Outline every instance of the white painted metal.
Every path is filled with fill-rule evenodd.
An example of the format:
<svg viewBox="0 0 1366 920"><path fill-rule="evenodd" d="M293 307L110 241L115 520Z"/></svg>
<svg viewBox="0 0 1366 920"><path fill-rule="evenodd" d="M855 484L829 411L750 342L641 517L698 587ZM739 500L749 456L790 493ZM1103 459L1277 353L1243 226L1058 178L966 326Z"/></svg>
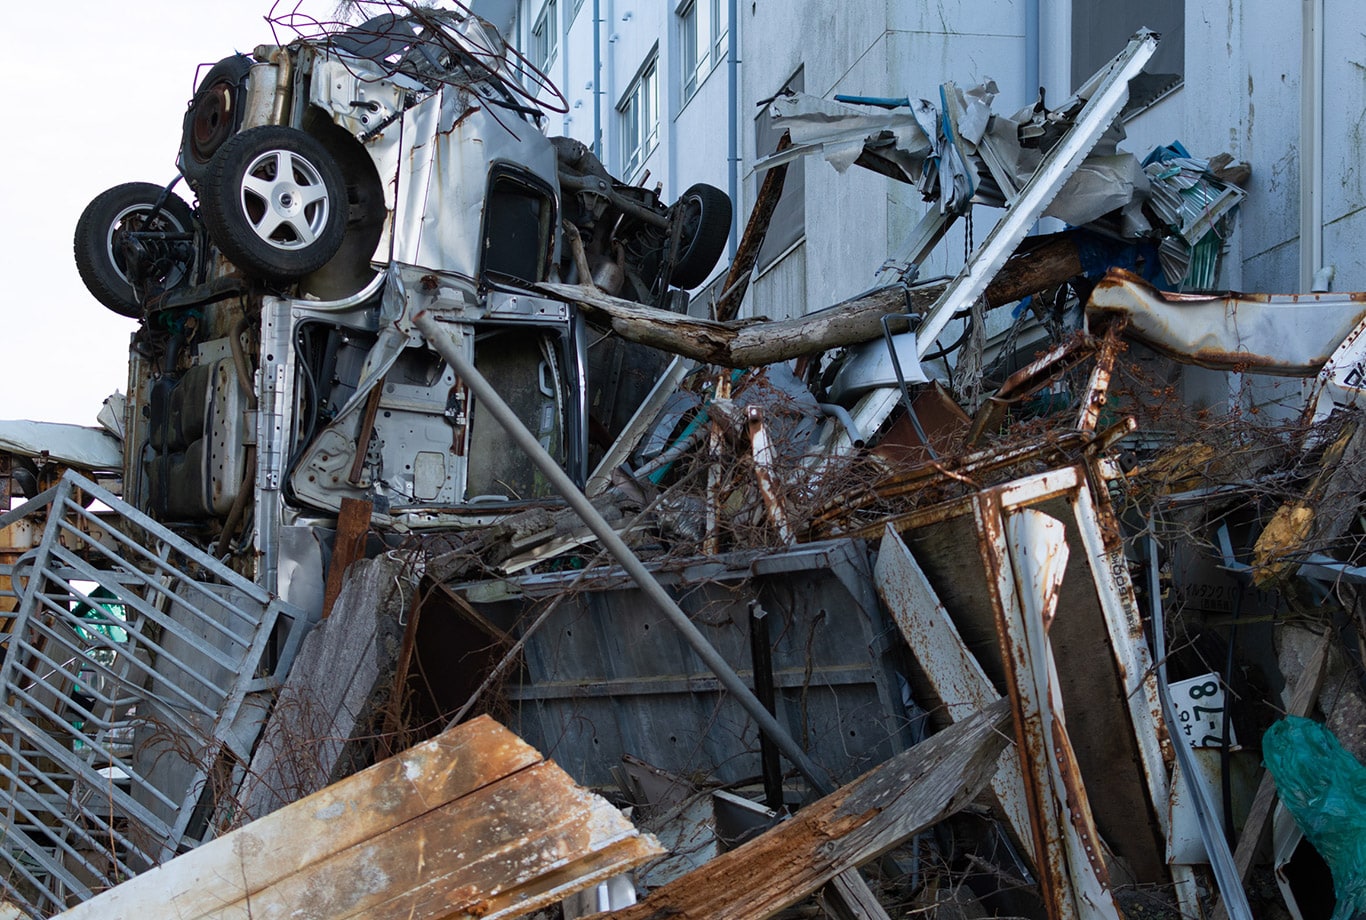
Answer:
<svg viewBox="0 0 1366 920"><path fill-rule="evenodd" d="M890 525L883 534L874 571L874 579L880 596L915 658L934 687L950 720L957 721L982 710L1000 698L977 659L969 652L953 622L915 558ZM1030 821L1018 756L1009 749L1002 754L998 770L991 781L991 789L1024 853L1032 849Z"/></svg>
<svg viewBox="0 0 1366 920"><path fill-rule="evenodd" d="M19 596L0 673L0 804L7 829L0 850L0 882L11 896L46 914L148 868L213 835L226 816L221 810L241 776L267 705L262 697L288 668L306 623L294 610L84 477L69 471L54 489L0 519L0 528L29 515L47 515L41 543L9 569ZM108 508L96 513L82 505L82 495Z"/></svg>

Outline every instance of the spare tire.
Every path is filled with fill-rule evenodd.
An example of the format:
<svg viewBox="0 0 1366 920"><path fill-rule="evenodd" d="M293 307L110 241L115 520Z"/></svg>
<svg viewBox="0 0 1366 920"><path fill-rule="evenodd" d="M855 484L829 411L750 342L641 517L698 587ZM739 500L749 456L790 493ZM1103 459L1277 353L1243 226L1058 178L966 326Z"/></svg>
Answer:
<svg viewBox="0 0 1366 920"><path fill-rule="evenodd" d="M101 303L118 314L132 318L142 317L142 295L170 290L189 282L193 258L193 243L186 237L194 232L194 218L187 202L170 193L155 217L150 216L165 189L149 182L135 182L119 185L96 196L84 210L76 226L73 247L79 274L90 292ZM181 239L167 239L168 233Z"/></svg>
<svg viewBox="0 0 1366 920"><path fill-rule="evenodd" d="M215 154L200 191L200 205L210 237L225 257L247 273L270 281L289 282L320 268L337 253L345 235L349 209L344 178L334 158L318 140L301 130L283 126L254 127L232 137Z"/></svg>
<svg viewBox="0 0 1366 920"><path fill-rule="evenodd" d="M189 104L183 121L179 168L192 187L197 189L215 152L240 129L242 123L248 76L253 60L243 53L221 59L211 68L200 82Z"/></svg>
<svg viewBox="0 0 1366 920"><path fill-rule="evenodd" d="M671 220L684 220L684 225L679 241L679 248L670 279L674 286L684 289L692 289L701 284L716 265L729 237L732 214L732 204L727 193L711 185L698 183L684 192L670 210Z"/></svg>

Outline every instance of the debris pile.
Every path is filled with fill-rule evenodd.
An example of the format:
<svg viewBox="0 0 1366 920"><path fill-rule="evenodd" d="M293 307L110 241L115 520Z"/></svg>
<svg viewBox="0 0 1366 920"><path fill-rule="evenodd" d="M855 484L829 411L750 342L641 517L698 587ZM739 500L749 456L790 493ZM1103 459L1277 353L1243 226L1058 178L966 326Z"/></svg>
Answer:
<svg viewBox="0 0 1366 920"><path fill-rule="evenodd" d="M582 147L539 134L537 94L511 89L528 66L471 17L383 5L364 25L304 24L299 39L216 64L189 106L181 170L203 200L239 161L295 155L317 167L317 200L342 202L327 170L361 191L335 250L307 269L288 261L289 244L220 195L206 227L155 192L117 232L135 258L98 277L108 305L142 318L122 425L41 447L45 432L0 425L0 687L0 885L29 916L482 916L829 916L1254 917L1283 901L1295 915L1345 913L1360 898L1358 761L1366 751L1360 459L1366 440L1359 395L1362 296L1171 293L1150 285L1208 288L1247 172L1169 145L1140 162L1115 147L1127 85L1157 41L1144 32L1059 109L992 115L992 88L942 88L943 112L923 101L847 98L873 115L801 96L777 107L792 142L768 166L811 152L916 184L933 205L871 291L796 320L734 319L782 173L772 171L709 320L670 310L712 271L716 191L689 190L673 206L610 178ZM490 215L478 232L421 237L431 171L408 172L399 143L441 143ZM1186 366L1305 381L1299 412L1247 402L1235 413L1191 405L1180 385ZM917 267L951 223L979 204L1009 207L954 279L917 285ZM248 118L221 137L194 128L239 93ZM325 80L290 82L304 64L374 103L342 106ZM1042 214L1067 214L1078 226L1048 237L1026 237ZM303 93L316 111L290 124L285 93Z"/></svg>

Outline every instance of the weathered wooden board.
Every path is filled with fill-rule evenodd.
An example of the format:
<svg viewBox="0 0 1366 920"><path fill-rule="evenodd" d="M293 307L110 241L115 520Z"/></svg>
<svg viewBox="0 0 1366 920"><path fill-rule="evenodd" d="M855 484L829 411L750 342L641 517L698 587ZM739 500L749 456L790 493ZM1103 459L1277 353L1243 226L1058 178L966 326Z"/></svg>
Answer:
<svg viewBox="0 0 1366 920"><path fill-rule="evenodd" d="M490 918L517 916L622 872L663 852L651 837L641 834L609 803L577 786L561 769L490 718L482 716L134 878L60 915L65 920L106 920L111 917L164 920L325 920L403 918L407 920L465 915Z"/></svg>
<svg viewBox="0 0 1366 920"><path fill-rule="evenodd" d="M660 888L638 904L596 917L617 920L646 920L663 917L679 920L725 917L729 920L758 920L772 916L817 890L840 874L874 858L971 802L988 780L1009 738L1000 730L1008 716L1007 702L1002 699L986 710L909 749L799 812L790 820Z"/></svg>
<svg viewBox="0 0 1366 920"><path fill-rule="evenodd" d="M891 527L887 528L880 546L873 576L879 593L943 707L943 713L951 722L985 708L1001 697L962 640L952 620L908 548ZM1032 858L1032 835L1023 779L1017 755L1012 750L1003 752L990 785L994 802L1008 822L1017 847Z"/></svg>

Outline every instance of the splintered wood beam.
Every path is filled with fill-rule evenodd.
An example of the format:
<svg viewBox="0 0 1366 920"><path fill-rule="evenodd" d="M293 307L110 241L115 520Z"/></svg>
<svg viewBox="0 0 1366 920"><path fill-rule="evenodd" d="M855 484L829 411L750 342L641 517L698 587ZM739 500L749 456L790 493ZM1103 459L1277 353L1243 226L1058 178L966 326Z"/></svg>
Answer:
<svg viewBox="0 0 1366 920"><path fill-rule="evenodd" d="M538 909L664 853L651 837L641 834L611 804L576 785L565 773L491 718L482 716L137 876L58 916L66 920L100 920L111 917L136 917L140 920L239 920L306 915L334 920L431 920L448 917L509 918Z"/></svg>
<svg viewBox="0 0 1366 920"><path fill-rule="evenodd" d="M749 279L770 226L773 214L782 195L788 168L786 162L767 171L723 286L723 293L715 308L715 318L722 322L735 319L749 283ZM784 131L774 152L780 152L791 147L790 132Z"/></svg>
<svg viewBox="0 0 1366 920"><path fill-rule="evenodd" d="M713 365L734 368L757 367L875 339L882 335L881 317L894 313L923 314L936 302L946 286L936 285L907 291L900 287L881 288L803 316L777 321L751 319L723 321L696 318L614 297L590 285L543 283L536 286L564 300L576 302L589 319L608 325L622 338ZM984 293L989 305L998 306L1061 283L1082 272L1076 248L1070 236L1060 235L1007 262Z"/></svg>
<svg viewBox="0 0 1366 920"><path fill-rule="evenodd" d="M902 753L797 813L793 818L663 886L635 905L594 917L598 920L701 920L723 916L731 920L762 920L804 899L839 875L883 854L915 834L952 815L975 798L994 772L997 759L1010 740L1002 730L1009 718L1008 702L1003 700Z"/></svg>
<svg viewBox="0 0 1366 920"><path fill-rule="evenodd" d="M327 620L341 591L346 570L357 560L364 557L365 543L373 509L373 502L343 496L341 504L331 559L327 573L321 618Z"/></svg>

